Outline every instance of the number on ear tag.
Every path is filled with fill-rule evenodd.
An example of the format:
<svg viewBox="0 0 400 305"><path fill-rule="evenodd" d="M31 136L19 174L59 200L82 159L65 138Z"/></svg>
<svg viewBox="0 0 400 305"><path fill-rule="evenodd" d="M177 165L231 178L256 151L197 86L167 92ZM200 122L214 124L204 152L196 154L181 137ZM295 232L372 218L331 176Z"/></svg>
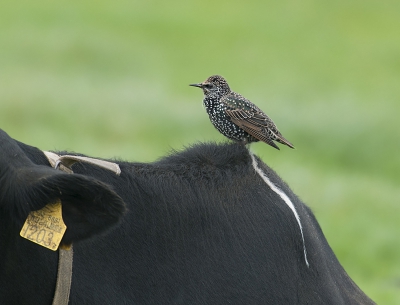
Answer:
<svg viewBox="0 0 400 305"><path fill-rule="evenodd" d="M20 236L51 250L56 251L67 228L62 218L61 202L59 199L56 203L50 204L39 210L30 212L24 224L20 233Z"/></svg>

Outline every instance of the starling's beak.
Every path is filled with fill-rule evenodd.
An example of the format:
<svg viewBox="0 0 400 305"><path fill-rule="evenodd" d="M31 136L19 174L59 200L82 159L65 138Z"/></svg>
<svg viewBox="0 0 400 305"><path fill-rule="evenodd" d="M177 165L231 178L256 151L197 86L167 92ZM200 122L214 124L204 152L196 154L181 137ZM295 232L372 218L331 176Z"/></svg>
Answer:
<svg viewBox="0 0 400 305"><path fill-rule="evenodd" d="M203 88L203 84L201 83L197 83L199 84L191 84L188 86L198 87L199 88Z"/></svg>

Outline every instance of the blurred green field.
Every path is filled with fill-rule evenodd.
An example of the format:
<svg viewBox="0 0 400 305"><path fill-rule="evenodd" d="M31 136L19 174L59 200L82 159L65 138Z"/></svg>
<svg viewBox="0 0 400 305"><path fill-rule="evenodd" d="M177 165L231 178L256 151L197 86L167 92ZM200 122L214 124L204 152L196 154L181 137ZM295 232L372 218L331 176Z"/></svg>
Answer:
<svg viewBox="0 0 400 305"><path fill-rule="evenodd" d="M174 149L179 150L198 141L226 141L211 125L201 104L202 92L187 85L202 81L213 73L225 76L234 90L243 94L270 115L285 136L296 146L296 151L283 147L279 152L261 143L252 144L251 149L273 168L314 211L330 244L347 272L366 293L379 304L400 304L400 124L399 120L400 106L400 2L395 0L281 1L142 1L16 1L4 0L0 12L0 126L14 138L42 149L70 150L100 157L116 157L134 161L152 161Z"/></svg>

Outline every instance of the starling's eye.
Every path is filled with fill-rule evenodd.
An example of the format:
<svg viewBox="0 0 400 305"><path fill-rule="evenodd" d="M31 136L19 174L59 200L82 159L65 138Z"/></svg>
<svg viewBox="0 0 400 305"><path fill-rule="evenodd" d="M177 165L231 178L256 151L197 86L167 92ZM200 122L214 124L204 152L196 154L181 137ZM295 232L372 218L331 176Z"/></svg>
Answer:
<svg viewBox="0 0 400 305"><path fill-rule="evenodd" d="M205 84L202 86L208 89L210 89L214 86L212 84L208 83L206 84Z"/></svg>

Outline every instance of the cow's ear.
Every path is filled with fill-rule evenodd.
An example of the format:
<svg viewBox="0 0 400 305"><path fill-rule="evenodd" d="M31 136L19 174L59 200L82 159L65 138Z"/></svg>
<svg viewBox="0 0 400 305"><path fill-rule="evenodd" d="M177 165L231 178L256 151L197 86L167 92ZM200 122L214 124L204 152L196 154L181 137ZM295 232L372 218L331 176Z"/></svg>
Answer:
<svg viewBox="0 0 400 305"><path fill-rule="evenodd" d="M54 202L59 199L61 200L63 220L67 227L62 243L67 244L87 238L93 235L102 233L118 222L121 218L126 210L125 204L120 196L114 192L110 186L96 179L87 176L76 174L67 174L53 170L53 174L42 178L38 180L32 185L31 196L37 197L33 200L41 200L42 203L49 203Z"/></svg>

